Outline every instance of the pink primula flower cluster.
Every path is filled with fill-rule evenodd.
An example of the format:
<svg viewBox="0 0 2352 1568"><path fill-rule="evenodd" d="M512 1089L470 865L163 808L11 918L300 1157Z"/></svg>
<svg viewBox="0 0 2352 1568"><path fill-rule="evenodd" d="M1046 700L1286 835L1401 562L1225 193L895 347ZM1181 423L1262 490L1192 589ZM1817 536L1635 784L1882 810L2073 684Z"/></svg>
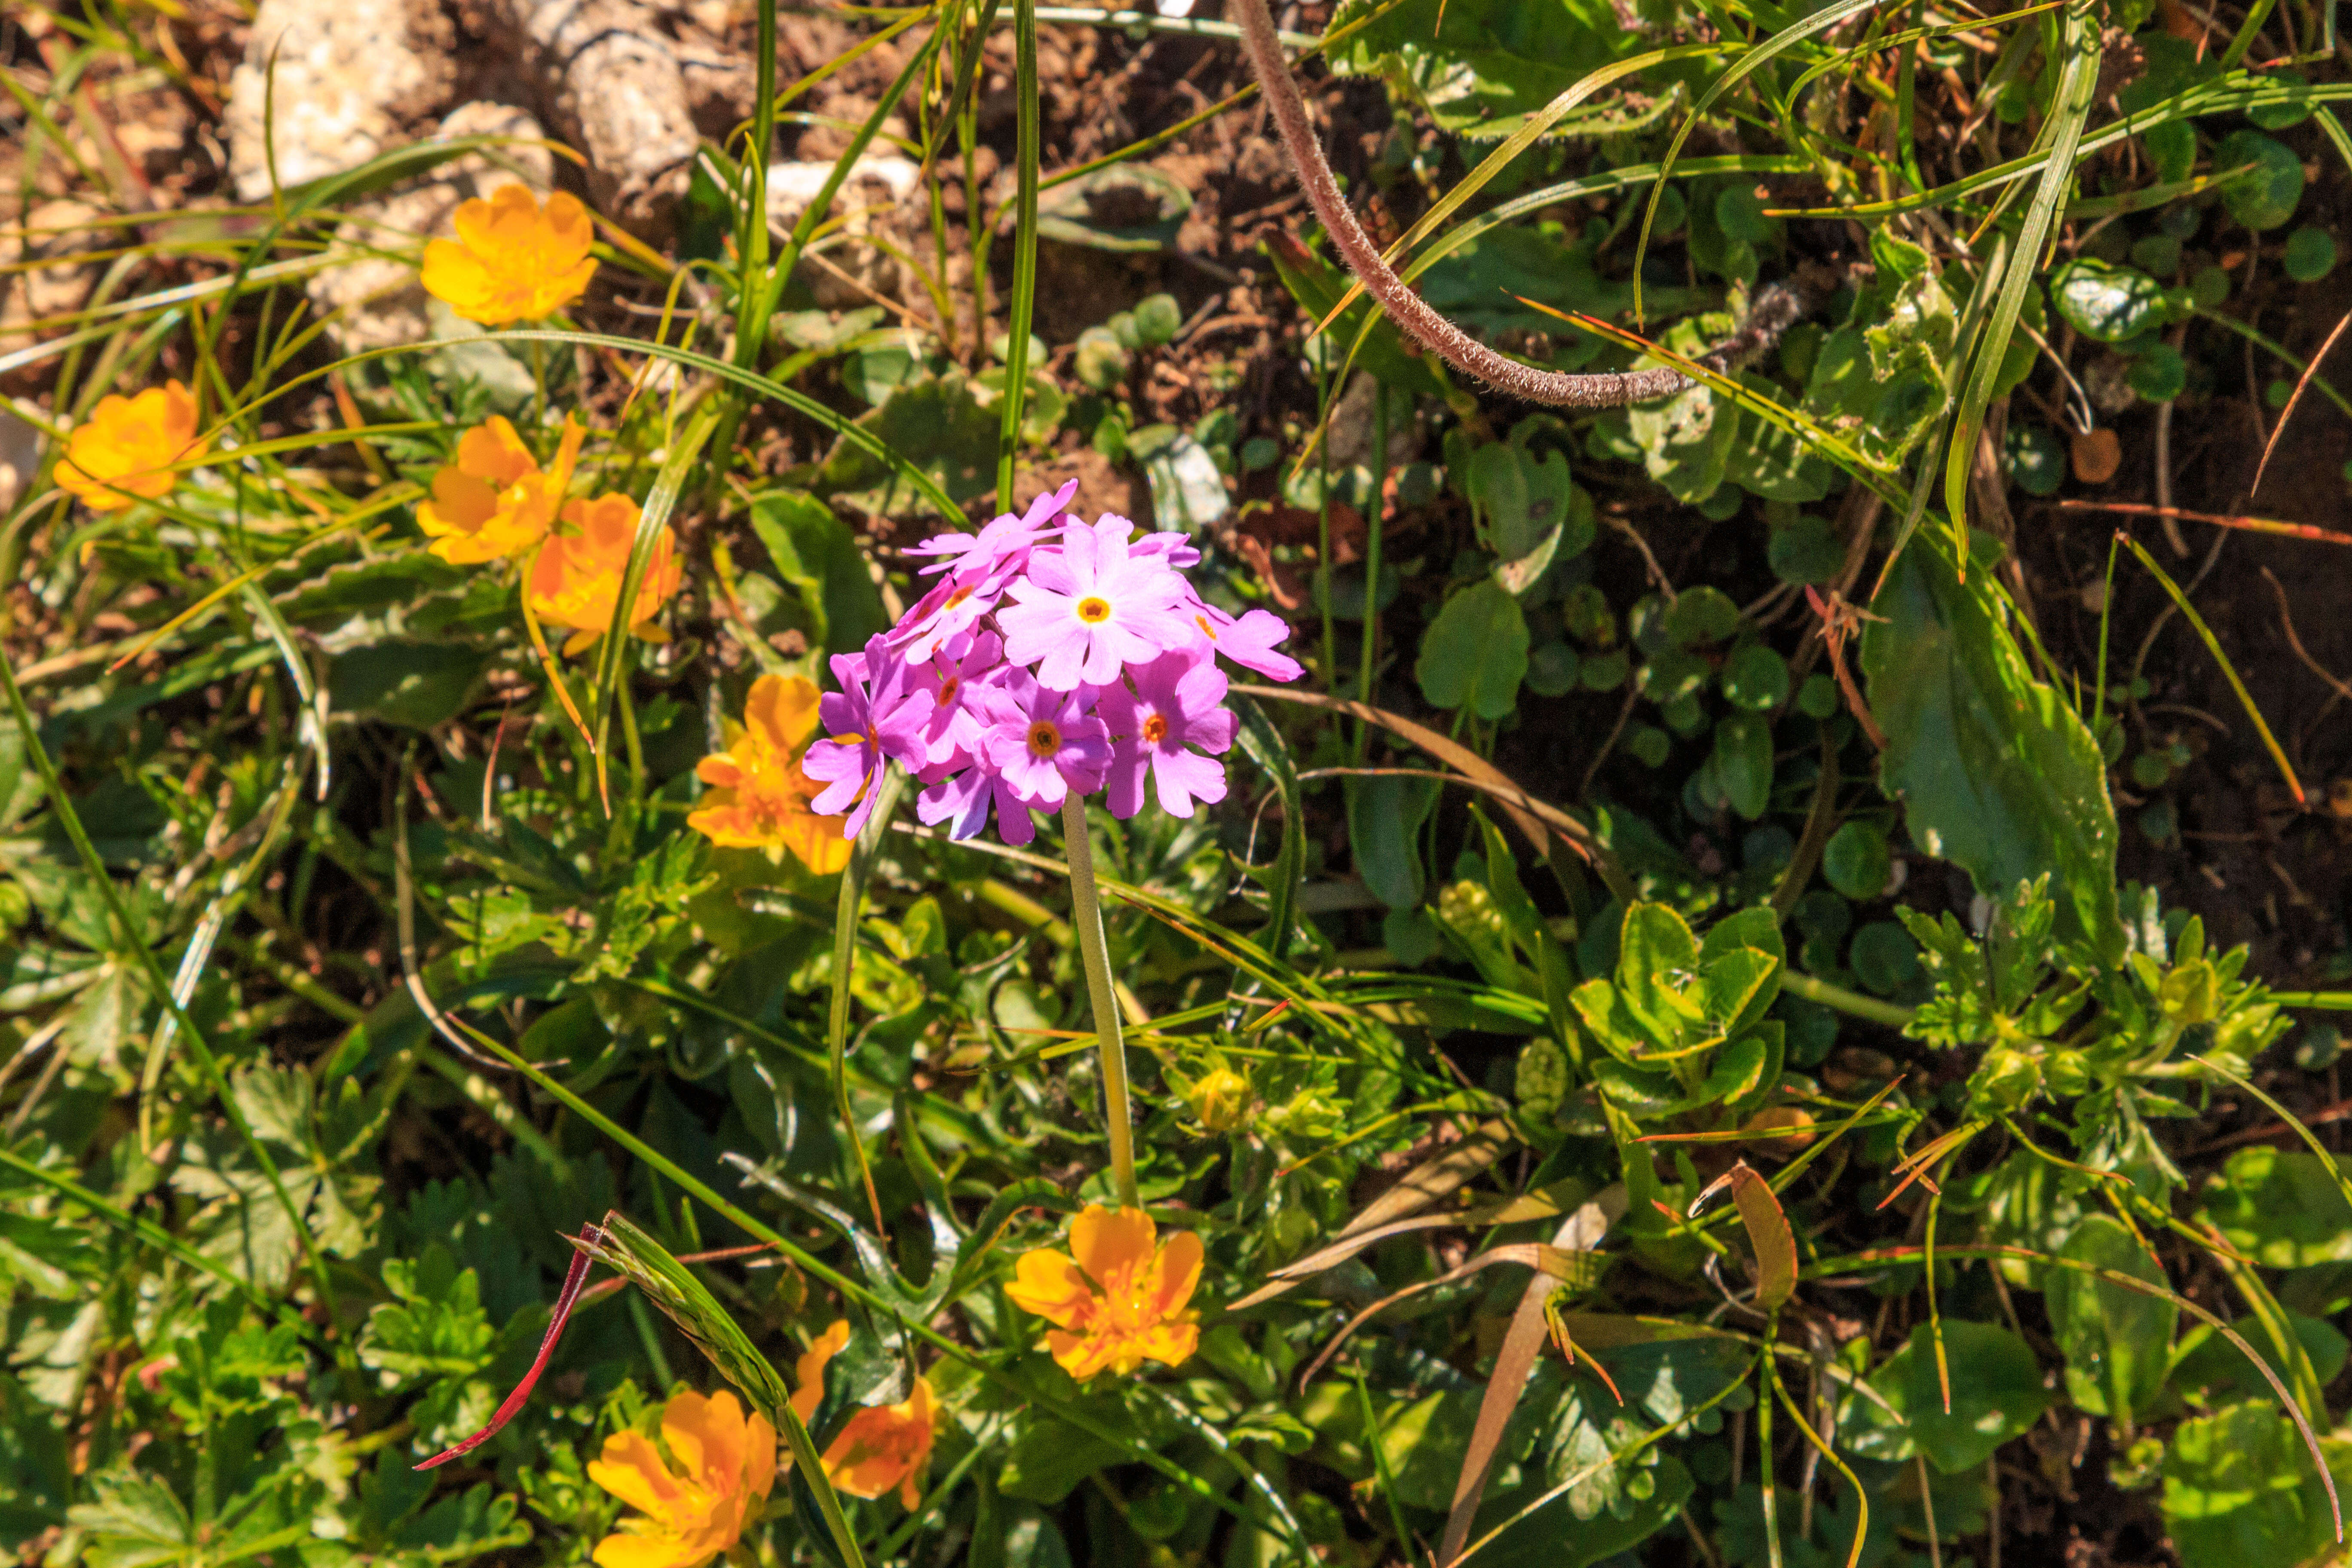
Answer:
<svg viewBox="0 0 2352 1568"><path fill-rule="evenodd" d="M841 690L823 699L820 721L830 738L809 748L803 769L828 785L811 805L818 814L846 814L845 837L863 829L884 767L895 760L924 784L918 816L962 839L984 827L992 808L1001 837L1018 846L1034 838L1033 810L1057 810L1068 796L1103 791L1115 816L1130 817L1142 808L1147 774L1164 810L1180 817L1226 795L1223 754L1237 731L1217 657L1276 680L1297 679L1301 666L1275 648L1291 628L1264 609L1234 617L1200 599L1184 574L1200 557L1178 532L1137 533L1133 522L1108 513L1091 524L1064 515L1076 482L1038 499L1023 516L1001 515L976 534L942 533L911 549L939 583L889 631L871 638L863 652L831 660Z"/></svg>

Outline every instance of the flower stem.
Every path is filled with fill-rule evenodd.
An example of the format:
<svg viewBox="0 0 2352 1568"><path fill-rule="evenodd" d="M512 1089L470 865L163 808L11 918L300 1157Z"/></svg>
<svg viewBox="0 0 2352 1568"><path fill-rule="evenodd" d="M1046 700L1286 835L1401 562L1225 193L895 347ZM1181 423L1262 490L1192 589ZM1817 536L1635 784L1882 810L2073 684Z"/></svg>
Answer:
<svg viewBox="0 0 2352 1568"><path fill-rule="evenodd" d="M1120 1022L1098 900L1083 797L1074 791L1066 795L1063 806L1066 850L1073 891L1072 924L1076 929L1098 1040L1114 1187L1119 1206L1139 1206L1132 1140L1130 1100Z"/></svg>

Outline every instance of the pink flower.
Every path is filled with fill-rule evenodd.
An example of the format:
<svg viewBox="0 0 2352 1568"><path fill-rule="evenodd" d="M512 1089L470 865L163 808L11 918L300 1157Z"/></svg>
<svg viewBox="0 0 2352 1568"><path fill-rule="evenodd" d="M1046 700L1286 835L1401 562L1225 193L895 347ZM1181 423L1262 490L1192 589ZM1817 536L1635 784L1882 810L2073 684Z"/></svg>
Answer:
<svg viewBox="0 0 2352 1568"><path fill-rule="evenodd" d="M1101 787L1111 759L1110 733L1101 720L1088 711L1085 692L1056 690L1015 670L990 703L994 721L982 739L979 754L1023 800L1045 808L1059 807L1069 790L1085 795Z"/></svg>
<svg viewBox="0 0 2352 1568"><path fill-rule="evenodd" d="M1000 637L984 630L963 635L939 650L931 659L913 668L917 686L931 694L934 705L919 731L924 747L923 769L933 777L964 766L985 730L973 688L1004 668Z"/></svg>
<svg viewBox="0 0 2352 1568"><path fill-rule="evenodd" d="M830 784L810 805L818 815L834 815L849 810L843 837L855 839L871 814L876 786L887 760L895 759L910 767L921 766L927 751L920 733L935 704L930 691L909 688L909 666L887 647L879 635L869 640L863 655L835 656L830 665L843 689L824 696L820 704L820 722L832 738L812 744L803 761L803 770L812 778Z"/></svg>
<svg viewBox="0 0 2352 1568"><path fill-rule="evenodd" d="M1180 610L1192 597L1190 587L1160 552L1132 552L1128 542L1133 524L1107 513L1095 525L1070 525L1059 553L1036 552L1007 591L1014 603L999 613L1009 661L1024 666L1035 663L1037 680L1055 692L1113 683L1126 665L1144 663L1194 639Z"/></svg>
<svg viewBox="0 0 2352 1568"><path fill-rule="evenodd" d="M1142 808L1144 773L1150 772L1161 807L1173 816L1191 817L1195 800L1210 804L1223 799L1228 789L1223 767L1187 747L1222 753L1230 748L1238 724L1235 715L1223 705L1229 681L1205 652L1186 651L1166 655L1132 673L1133 692L1123 686L1106 687L1099 695L1098 710L1118 739L1108 777L1107 801L1115 817L1132 817Z"/></svg>
<svg viewBox="0 0 2352 1568"><path fill-rule="evenodd" d="M1304 670L1297 661L1274 650L1274 646L1288 637L1293 628L1279 617L1264 609L1252 609L1237 619L1207 604L1196 601L1190 610L1189 620L1208 648L1237 665L1279 681L1297 680Z"/></svg>
<svg viewBox="0 0 2352 1568"><path fill-rule="evenodd" d="M992 574L1003 567L1020 568L1042 529L1060 517L1077 489L1077 481L1072 479L1056 490L1038 496L1024 515L1001 514L974 535L953 531L934 536L907 550L908 554L950 557L923 569L928 574L952 570L955 575L968 579Z"/></svg>

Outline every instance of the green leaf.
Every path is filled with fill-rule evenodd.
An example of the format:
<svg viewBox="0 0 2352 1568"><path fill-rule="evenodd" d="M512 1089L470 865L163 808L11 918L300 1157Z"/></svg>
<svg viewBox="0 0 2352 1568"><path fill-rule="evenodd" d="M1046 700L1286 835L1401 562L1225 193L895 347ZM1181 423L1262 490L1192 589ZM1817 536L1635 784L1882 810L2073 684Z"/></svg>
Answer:
<svg viewBox="0 0 2352 1568"><path fill-rule="evenodd" d="M1477 717L1494 721L1512 713L1527 667L1530 634L1517 601L1500 584L1487 579L1456 591L1447 601L1423 636L1414 671L1424 697L1433 706L1447 709L1468 707Z"/></svg>
<svg viewBox="0 0 2352 1568"><path fill-rule="evenodd" d="M847 527L824 501L802 490L779 490L761 495L751 506L751 521L780 579L798 592L810 619L810 645L835 654L861 651L868 638L890 625L865 558Z"/></svg>
<svg viewBox="0 0 2352 1568"><path fill-rule="evenodd" d="M1477 1553L1476 1561L1489 1568L1580 1568L1618 1558L1672 1522L1694 1495L1696 1486L1686 1466L1673 1455L1663 1455L1652 1468L1641 1471L1641 1496L1623 1499L1622 1509L1598 1509L1590 1518L1580 1518L1572 1506L1573 1492L1554 1499L1517 1522ZM1497 1494L1482 1508L1474 1539L1540 1495L1531 1490Z"/></svg>
<svg viewBox="0 0 2352 1568"><path fill-rule="evenodd" d="M2313 1463L2294 1425L2269 1400L2253 1400L2179 1425L2165 1458L2161 1506L2167 1530L2183 1568L2247 1568L2252 1564L2300 1564L2331 1545L2334 1536L2330 1510Z"/></svg>
<svg viewBox="0 0 2352 1568"><path fill-rule="evenodd" d="M2061 318L2084 335L2100 342L2119 343L2162 327L2175 318L2165 285L2137 269L2086 257L2066 263L2052 279L2052 295Z"/></svg>
<svg viewBox="0 0 2352 1568"><path fill-rule="evenodd" d="M1596 530L1591 500L1571 482L1567 458L1554 449L1539 459L1512 442L1494 442L1478 448L1471 462L1468 484L1475 521L1482 542L1498 557L1497 580L1515 596L1530 589L1553 560L1572 558L1590 548Z"/></svg>
<svg viewBox="0 0 2352 1568"><path fill-rule="evenodd" d="M2179 1310L2175 1302L2070 1269L2052 1271L2043 1287L2054 1339L2066 1356L2065 1381L2070 1400L2086 1412L2106 1415L2128 1429L2150 1406L2166 1381ZM2163 1270L2119 1220L2106 1215L2090 1215L2079 1223L2063 1248L2062 1257L2161 1285L2167 1284Z"/></svg>
<svg viewBox="0 0 2352 1568"><path fill-rule="evenodd" d="M2222 204L2232 218L2247 228L2260 232L2282 226L2293 217L2303 195L2305 182L2301 161L2291 147L2258 131L2241 129L2223 138L2214 151L2213 168L2226 171L2252 163L2252 169L2221 186Z"/></svg>
<svg viewBox="0 0 2352 1568"><path fill-rule="evenodd" d="M1057 1504L1090 1476L1125 1458L1122 1447L1035 1410L1026 1412L1006 1449L997 1484L1003 1496L1047 1505ZM1116 1399L1106 1396L1087 1396L1076 1402L1091 1415L1114 1429L1139 1436L1129 1411Z"/></svg>
<svg viewBox="0 0 2352 1568"><path fill-rule="evenodd" d="M2116 890L2116 827L2102 756L2087 727L2059 690L2033 679L1992 598L1991 572L1979 563L1959 583L1937 539L1922 534L1897 563L1874 605L1862 651L1871 708L1888 742L1879 762L1882 787L1903 800L1912 837L1924 850L1967 869L1979 890L1994 896L2042 872L2053 872L2062 894L2062 929L2088 942L2105 962L2119 960L2124 946Z"/></svg>
<svg viewBox="0 0 2352 1568"><path fill-rule="evenodd" d="M1332 28L1375 17L1331 50L1331 66L1341 74L1379 74L1425 107L1443 131L1480 140L1501 139L1591 71L1641 47L1602 0L1410 0L1393 9L1378 9L1368 0L1349 0L1333 16ZM1552 134L1575 134L1579 120L1572 116Z"/></svg>
<svg viewBox="0 0 2352 1568"><path fill-rule="evenodd" d="M2352 1261L2352 1219L2336 1179L2315 1154L2256 1146L2237 1151L2206 1189L2207 1213L2232 1247L2270 1268L2294 1268Z"/></svg>
<svg viewBox="0 0 2352 1568"><path fill-rule="evenodd" d="M201 1538L183 1502L162 1479L149 1475L119 1472L92 1478L93 1501L74 1506L66 1514L69 1524L90 1532L91 1539L82 1560L96 1568L152 1568L170 1563L202 1561L209 1531Z"/></svg>
<svg viewBox="0 0 2352 1568"><path fill-rule="evenodd" d="M1194 202L1191 193L1179 180L1147 163L1131 161L1101 168L1044 192L1038 203L1038 235L1065 243L1118 252L1170 249Z"/></svg>
<svg viewBox="0 0 2352 1568"><path fill-rule="evenodd" d="M1742 712L1725 716L1716 724L1714 758L1726 795L1738 815L1752 822L1761 816L1769 805L1774 772L1774 761L1771 729L1769 718L1760 713Z"/></svg>
<svg viewBox="0 0 2352 1568"><path fill-rule="evenodd" d="M1873 823L1858 820L1843 823L1831 837L1822 853L1822 871L1832 887L1849 899L1874 900L1885 891L1891 869L1891 855L1885 832Z"/></svg>
<svg viewBox="0 0 2352 1568"><path fill-rule="evenodd" d="M1916 1325L1906 1344L1870 1374L1868 1381L1892 1411L1860 1394L1848 1397L1840 1414L1840 1431L1850 1434L1853 1451L1865 1458L1899 1462L1923 1451L1931 1465L1949 1475L1979 1468L2000 1446L2029 1429L2051 1402L2034 1352L2021 1339L1997 1325L1946 1317L1941 1323L1951 1387L1951 1411L1945 1412L1931 1330L1926 1322Z"/></svg>
<svg viewBox="0 0 2352 1568"><path fill-rule="evenodd" d="M899 386L882 405L856 420L856 427L892 449L957 503L971 500L992 489L1001 420L998 411L983 404L960 371ZM932 516L934 503L899 477L898 471L867 447L841 436L812 477L810 488L864 512Z"/></svg>
<svg viewBox="0 0 2352 1568"><path fill-rule="evenodd" d="M326 684L331 710L422 730L443 724L463 710L491 660L488 651L459 645L406 639L388 639L344 652L334 658Z"/></svg>
<svg viewBox="0 0 2352 1568"><path fill-rule="evenodd" d="M419 1378L467 1377L486 1366L495 1333L479 1302L478 1278L472 1268L458 1271L447 1249L436 1243L415 1262L393 1258L383 1264L383 1279L396 1300L373 1307L362 1335L360 1362L378 1372L384 1388L392 1389Z"/></svg>
<svg viewBox="0 0 2352 1568"><path fill-rule="evenodd" d="M1391 777L1349 778L1344 781L1350 844L1358 877L1391 910L1419 905L1425 882L1418 840L1419 828L1435 804L1437 787L1433 781Z"/></svg>
<svg viewBox="0 0 2352 1568"><path fill-rule="evenodd" d="M1737 707L1759 714L1777 708L1788 698L1791 682L1788 663L1777 651L1760 643L1752 643L1736 652L1722 669L1721 679L1725 697Z"/></svg>

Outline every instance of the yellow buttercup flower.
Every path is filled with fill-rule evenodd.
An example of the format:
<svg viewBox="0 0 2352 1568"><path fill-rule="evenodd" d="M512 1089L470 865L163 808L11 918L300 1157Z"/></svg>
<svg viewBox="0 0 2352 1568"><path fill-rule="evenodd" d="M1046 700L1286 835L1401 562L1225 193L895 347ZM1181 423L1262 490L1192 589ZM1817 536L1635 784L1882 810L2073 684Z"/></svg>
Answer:
<svg viewBox="0 0 2352 1568"><path fill-rule="evenodd" d="M763 1507L777 1470L775 1431L762 1415L745 1415L732 1394L722 1390L708 1397L683 1392L666 1403L661 1424L663 1441L678 1468L674 1473L654 1443L641 1433L626 1430L609 1438L587 1474L594 1483L640 1511L593 1549L597 1568L698 1568L730 1549Z"/></svg>
<svg viewBox="0 0 2352 1568"><path fill-rule="evenodd" d="M530 610L541 622L574 630L563 651L571 654L593 644L612 625L641 512L635 501L618 493L569 501L533 562L525 583ZM662 641L667 634L647 623L679 584L682 572L670 529L661 529L631 608L627 623L634 633L647 641Z"/></svg>
<svg viewBox="0 0 2352 1568"><path fill-rule="evenodd" d="M169 492L178 480L171 466L201 451L195 402L187 386L175 379L127 398L115 394L102 398L89 419L69 434L66 455L56 468L57 483L97 512L121 510L139 499L158 499Z"/></svg>
<svg viewBox="0 0 2352 1568"><path fill-rule="evenodd" d="M819 689L805 678L767 675L754 682L746 703L742 724L726 724L727 751L703 758L697 772L710 790L687 823L721 847L788 850L814 873L826 876L845 867L855 846L840 833L837 818L816 816L808 804L824 786L803 773L799 759L818 728Z"/></svg>
<svg viewBox="0 0 2352 1568"><path fill-rule="evenodd" d="M421 281L428 292L448 304L457 315L486 326L543 318L582 295L598 264L588 255L593 229L583 204L566 193L552 194L543 206L520 184L501 187L489 200L471 199L461 205L455 215L456 240L435 239L425 247Z"/></svg>
<svg viewBox="0 0 2352 1568"><path fill-rule="evenodd" d="M920 1500L919 1481L929 1465L937 1406L929 1381L919 1376L908 1399L894 1405L864 1407L853 1415L821 1457L826 1476L837 1490L863 1499L875 1499L897 1487L902 1504L912 1510ZM849 1325L837 1319L799 1360L795 1368L797 1386L790 1403L804 1425L814 1417L822 1399L824 1365L847 1344Z"/></svg>
<svg viewBox="0 0 2352 1568"><path fill-rule="evenodd" d="M459 437L456 461L438 469L432 479L432 498L418 504L417 516L433 554L457 565L517 556L540 542L555 521L584 437L584 427L567 413L555 463L543 473L509 420L496 416Z"/></svg>
<svg viewBox="0 0 2352 1568"><path fill-rule="evenodd" d="M1015 1304L1057 1326L1046 1335L1046 1345L1059 1365L1080 1381L1106 1369L1130 1375L1148 1360L1177 1366L1196 1350L1199 1331L1188 1305L1199 1281L1204 1253L1199 1236L1186 1230L1160 1244L1153 1221L1140 1208L1088 1205L1071 1225L1071 1255L1042 1247L1022 1256L1007 1294Z"/></svg>

